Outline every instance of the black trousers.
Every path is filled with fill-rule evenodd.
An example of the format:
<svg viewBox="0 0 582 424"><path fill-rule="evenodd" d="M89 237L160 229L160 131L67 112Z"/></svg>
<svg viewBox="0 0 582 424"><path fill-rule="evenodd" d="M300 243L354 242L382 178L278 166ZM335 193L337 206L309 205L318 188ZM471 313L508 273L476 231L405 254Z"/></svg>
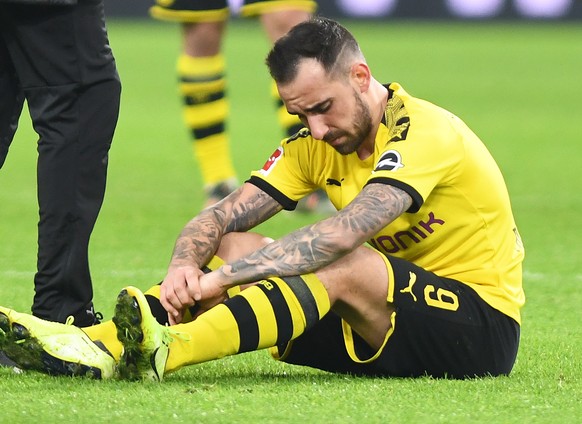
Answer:
<svg viewBox="0 0 582 424"><path fill-rule="evenodd" d="M5 161L26 98L34 129L39 134L38 147L37 186L39 207L37 272L34 280L35 294L32 309L33 314L41 318L62 322L72 315L77 326L91 325L94 321L93 304L93 291L88 258L89 240L104 198L109 151L118 117L121 86L106 32L102 0L80 0L74 6L44 6L0 3L0 168Z"/></svg>

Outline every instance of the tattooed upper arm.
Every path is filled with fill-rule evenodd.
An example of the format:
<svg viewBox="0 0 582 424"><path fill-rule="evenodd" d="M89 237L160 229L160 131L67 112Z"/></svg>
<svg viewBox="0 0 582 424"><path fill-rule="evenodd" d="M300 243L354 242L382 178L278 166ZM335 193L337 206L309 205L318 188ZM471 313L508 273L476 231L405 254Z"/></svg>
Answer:
<svg viewBox="0 0 582 424"><path fill-rule="evenodd" d="M410 195L404 191L393 186L379 183L372 183L365 186L355 199L341 211L344 216L347 225L355 232L361 231L367 233L370 237L386 226L412 206L412 199Z"/></svg>
<svg viewBox="0 0 582 424"><path fill-rule="evenodd" d="M254 227L267 220L284 208L272 197L257 187L251 184L245 184L235 192L230 195L228 199L231 205L231 216L226 228L226 232L244 232Z"/></svg>
<svg viewBox="0 0 582 424"><path fill-rule="evenodd" d="M338 212L336 216L332 217L330 224L336 232L341 234L342 240L342 250L352 250L369 239L407 210L412 205L412 198L404 191L393 186L379 183L372 183L365 186L352 202Z"/></svg>

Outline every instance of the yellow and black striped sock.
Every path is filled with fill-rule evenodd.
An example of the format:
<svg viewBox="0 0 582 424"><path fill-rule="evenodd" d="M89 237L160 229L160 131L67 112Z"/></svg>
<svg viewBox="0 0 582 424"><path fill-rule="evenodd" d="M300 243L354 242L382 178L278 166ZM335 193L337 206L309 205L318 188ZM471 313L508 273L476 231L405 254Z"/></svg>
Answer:
<svg viewBox="0 0 582 424"><path fill-rule="evenodd" d="M286 137L290 137L296 133L302 128L304 127L300 120L297 116L289 114L284 104L279 95L276 84L273 80L271 86L271 95L275 103L276 108L277 112L278 121L284 132Z"/></svg>
<svg viewBox="0 0 582 424"><path fill-rule="evenodd" d="M225 60L222 54L209 57L194 57L183 54L178 59L177 70L179 78L179 87L184 100L184 117L186 125L190 130L194 141L193 146L194 155L199 165L203 181L206 187L210 186L223 181L236 179L236 173L233 165L225 123L228 117L229 109L226 92Z"/></svg>
<svg viewBox="0 0 582 424"><path fill-rule="evenodd" d="M169 324L167 312L160 302L160 288L161 282L147 290L144 294L153 315L160 324L165 325ZM217 269L224 264L223 260L217 256L213 256L207 265L202 268L202 271L206 273L213 271ZM198 307L194 306L185 312L182 318L182 322L185 323L192 321L193 317L196 313ZM240 291L240 286L236 286L228 290L227 294L231 297Z"/></svg>
<svg viewBox="0 0 582 424"><path fill-rule="evenodd" d="M117 331L112 319L93 326L83 328L83 330L94 342L101 343L113 356L117 361L120 358L123 347L117 338ZM160 303L160 283L151 287L144 293L151 311L158 322L163 325L168 325L168 319L167 312ZM218 269L224 262L220 257L214 256L202 270L206 273ZM183 322L190 322L195 311L186 311L183 318ZM240 292L240 288L236 286L228 291L229 297L231 297L235 294Z"/></svg>
<svg viewBox="0 0 582 424"><path fill-rule="evenodd" d="M186 324L180 324L172 327L176 332L189 334L191 337L175 337L170 346L170 351L165 372L172 372L185 365L198 363L220 358L226 356L265 348L284 343L297 337L320 320L330 309L329 297L321 281L313 274L301 276L269 279L245 290L199 316L196 320Z"/></svg>

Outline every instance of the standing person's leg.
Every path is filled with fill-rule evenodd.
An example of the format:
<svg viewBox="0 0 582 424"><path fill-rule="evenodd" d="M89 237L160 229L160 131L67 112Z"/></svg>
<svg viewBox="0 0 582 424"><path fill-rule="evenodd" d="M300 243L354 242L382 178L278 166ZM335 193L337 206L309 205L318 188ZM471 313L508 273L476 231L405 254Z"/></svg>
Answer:
<svg viewBox="0 0 582 424"><path fill-rule="evenodd" d="M12 141L18 125L18 121L22 110L24 99L24 95L22 91L14 68L2 34L2 28L5 25L0 21L0 93L3 93L0 97L0 168L2 168L7 156L10 145ZM0 10L0 19L2 18L1 8Z"/></svg>
<svg viewBox="0 0 582 424"><path fill-rule="evenodd" d="M202 176L206 198L205 206L215 203L227 195L237 187L238 182L230 147L230 138L228 132L228 120L230 112L227 88L227 72L226 61L222 51L222 44L226 21L212 21L214 22L183 23L183 51L178 60L179 89L183 97L184 120L193 140L193 151Z"/></svg>
<svg viewBox="0 0 582 424"><path fill-rule="evenodd" d="M230 148L230 140L227 127L230 110L228 99L226 63L222 50L222 44L226 23L230 13L226 0L216 0L204 2L176 2L168 5L160 1L150 9L151 15L157 19L183 23L183 44L177 67L180 91L183 97L184 121L192 137L194 156L199 166L205 190L206 200L205 206L212 204L224 197L237 187L237 179ZM273 42L288 31L294 25L309 18L317 6L315 1L309 0L291 1L247 0L240 11L243 16L259 16L270 41ZM280 124L286 136L294 135L303 126L297 118L288 114L273 83L271 90L276 104ZM300 210L329 212L331 203L318 192L300 204Z"/></svg>
<svg viewBox="0 0 582 424"><path fill-rule="evenodd" d="M179 88L183 101L184 122L191 136L194 156L200 170L206 198L206 205L213 204L227 195L237 187L238 183L230 149L230 141L227 129L229 110L227 87L226 62L222 52L222 42L225 29L230 13L226 0L211 0L203 2L175 2L169 5L160 1L150 9L151 16L157 19L182 23L182 52L177 61Z"/></svg>
<svg viewBox="0 0 582 424"><path fill-rule="evenodd" d="M23 105L24 97L10 57L3 38L2 32L3 24L1 20L3 15L0 4L0 93L3 93L0 97L0 168L2 168L7 156L9 148L17 128L19 118ZM16 366L16 364L8 358L2 350L0 350L0 365L5 366Z"/></svg>
<svg viewBox="0 0 582 424"><path fill-rule="evenodd" d="M108 153L117 121L121 87L106 33L102 0L80 0L76 6L15 6L11 8L10 30L11 37L7 42L27 100L35 131L39 134L38 151L38 197L40 218L38 228L38 269L35 279L35 295L32 310L34 315L63 323L69 315L75 317L75 324L81 326L91 325L96 320L92 304L93 291L88 258L89 239L103 201L108 161Z"/></svg>

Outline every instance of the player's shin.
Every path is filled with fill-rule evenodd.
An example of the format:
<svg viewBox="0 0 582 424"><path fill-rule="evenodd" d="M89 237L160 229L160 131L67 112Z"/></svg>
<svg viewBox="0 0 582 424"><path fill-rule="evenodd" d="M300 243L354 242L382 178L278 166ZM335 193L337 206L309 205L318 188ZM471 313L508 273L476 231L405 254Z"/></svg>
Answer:
<svg viewBox="0 0 582 424"><path fill-rule="evenodd" d="M174 371L185 365L199 363L231 355L270 347L294 339L321 319L330 309L329 297L321 281L313 274L301 276L269 279L245 290L201 315L193 322L172 327L176 332L189 334L191 337L174 338L171 343L165 369L166 373Z"/></svg>

